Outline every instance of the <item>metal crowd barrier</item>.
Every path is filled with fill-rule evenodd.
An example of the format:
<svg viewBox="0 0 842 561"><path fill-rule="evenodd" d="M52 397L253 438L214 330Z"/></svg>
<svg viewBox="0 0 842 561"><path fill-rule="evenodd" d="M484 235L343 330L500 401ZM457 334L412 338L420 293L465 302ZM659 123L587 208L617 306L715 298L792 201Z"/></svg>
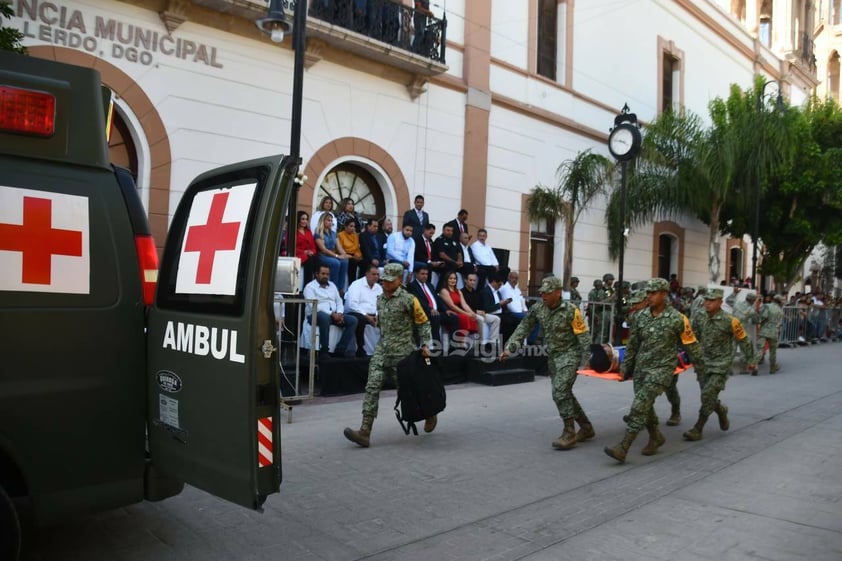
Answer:
<svg viewBox="0 0 842 561"><path fill-rule="evenodd" d="M802 342L805 342L804 334L806 331L806 308L800 308L797 306L782 306L783 315L783 319L779 333L778 342L779 346L788 346L798 344L800 336Z"/></svg>
<svg viewBox="0 0 842 561"><path fill-rule="evenodd" d="M610 343L614 341L614 302L591 302L583 301L583 308L592 342L598 344Z"/></svg>
<svg viewBox="0 0 842 561"><path fill-rule="evenodd" d="M292 423L292 407L305 399L314 399L315 365L315 352L309 352L305 357L299 342L303 337L306 304L317 304L316 300L300 298L280 293L275 293L274 301L275 315L278 326L278 337L279 345L278 356L282 388L281 405L288 412L287 422ZM318 332L315 313L310 319L310 348L316 348L315 339ZM302 365L306 365L306 375L302 377Z"/></svg>

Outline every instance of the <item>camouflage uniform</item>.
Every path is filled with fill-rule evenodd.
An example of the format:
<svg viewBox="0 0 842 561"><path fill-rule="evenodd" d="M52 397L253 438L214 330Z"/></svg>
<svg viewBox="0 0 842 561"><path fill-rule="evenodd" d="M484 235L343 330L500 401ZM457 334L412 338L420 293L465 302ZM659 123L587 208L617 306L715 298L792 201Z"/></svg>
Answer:
<svg viewBox="0 0 842 561"><path fill-rule="evenodd" d="M755 307L756 295L749 293L744 301L738 302L734 305L733 315L740 321L747 333L753 347L756 345L757 335L756 325L758 322L758 314ZM740 362L741 373L747 373L747 366L749 363L746 359L747 357L740 351L740 359L734 362Z"/></svg>
<svg viewBox="0 0 842 561"><path fill-rule="evenodd" d="M687 318L666 302L666 306L658 316L652 316L651 306L634 315L631 324L630 336L621 370L624 376L631 368L634 372L635 393L628 419L626 433L622 442L613 448L606 447L604 452L621 463L625 461L626 453L639 432L645 427L649 433L650 440L641 452L645 455L653 455L666 440L658 429L658 420L653 405L656 397L667 389L675 377L675 369L678 363L677 350L680 343L684 345L693 358L697 371L702 370L701 350ZM669 284L665 279L653 278L647 284L647 292L663 292L669 295Z"/></svg>
<svg viewBox="0 0 842 561"><path fill-rule="evenodd" d="M739 344L749 364L754 363L754 352L751 342L740 321L732 315L721 309L711 316L707 313L699 314L697 318L698 329L696 331L701 341L704 370L696 372L701 392L699 419L694 427L683 435L689 440L697 440L701 438L701 431L710 414L716 412L718 416L721 430L728 430L727 407L720 402L718 398L720 392L724 391L728 377L730 373L735 351L735 341ZM710 289L704 297L710 300L721 299L723 295L722 289Z"/></svg>
<svg viewBox="0 0 842 561"><path fill-rule="evenodd" d="M369 447L371 429L378 412L379 395L387 375L397 384L396 367L398 363L416 349L416 336L422 347L430 344L432 337L430 323L418 300L398 284L391 296L387 296L386 292L377 297L378 324L381 330L381 335L369 364L369 369L365 395L362 408L363 421L359 430L345 429L343 434L349 440L363 447ZM393 283L403 278L403 265L391 263L385 266L381 279L386 282ZM425 420L424 432L433 432L437 422L437 416L433 415Z"/></svg>
<svg viewBox="0 0 842 561"><path fill-rule="evenodd" d="M602 328L602 303L606 297L606 293L603 286L603 282L599 279L595 279L593 284L594 288L588 293L588 321L593 343L600 344L604 342L600 340Z"/></svg>
<svg viewBox="0 0 842 561"><path fill-rule="evenodd" d="M770 373L774 373L778 370L777 357L778 335L783 321L783 311L780 305L784 298L779 295L775 295L772 302L765 304L761 309L758 316L758 320L760 325L757 347L761 359L757 362L762 362L766 352L764 348L767 342L769 346L770 366Z"/></svg>
<svg viewBox="0 0 842 561"><path fill-rule="evenodd" d="M700 311L704 314L704 295L708 289L706 287L701 285L697 287L697 294L692 303L690 307L690 316L691 324L695 319L697 315Z"/></svg>
<svg viewBox="0 0 842 561"><path fill-rule="evenodd" d="M363 415L377 418L379 395L387 375L396 383L396 365L416 349L414 333L417 329L419 341L430 343L432 337L430 324L418 300L401 286L393 294L391 298L387 298L384 294L377 297L378 322L381 330L381 337L370 360L367 384L362 410Z"/></svg>
<svg viewBox="0 0 842 561"><path fill-rule="evenodd" d="M571 285L574 283L578 283L579 281L578 277L571 277L570 300L570 302L576 305L576 306L580 306L582 301L582 296L576 288Z"/></svg>
<svg viewBox="0 0 842 561"><path fill-rule="evenodd" d="M558 306L551 309L542 302L532 306L506 343L504 349L510 353L517 352L523 341L538 323L541 326L548 357L548 366L552 387L552 396L560 416L565 422L565 432L575 419L583 428L581 439L585 439L583 431L593 437L593 430L581 406L571 390L577 378L577 368L589 357L590 347L587 326L578 307L568 302L560 301ZM545 294L561 288L561 282L555 277L547 277L542 283L540 291ZM553 443L556 448L567 448Z"/></svg>

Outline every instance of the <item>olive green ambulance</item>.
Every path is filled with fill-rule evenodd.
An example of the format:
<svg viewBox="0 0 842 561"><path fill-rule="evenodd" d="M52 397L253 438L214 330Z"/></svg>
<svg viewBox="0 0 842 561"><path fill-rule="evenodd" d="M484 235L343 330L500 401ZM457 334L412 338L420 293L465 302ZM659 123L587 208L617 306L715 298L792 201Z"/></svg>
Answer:
<svg viewBox="0 0 842 561"><path fill-rule="evenodd" d="M106 132L110 115L110 92L102 87L97 71L0 51L0 559L18 557L22 526L58 523L83 514L146 500L159 500L177 494L186 483L243 506L257 510L280 485L279 379L272 300L281 222L290 201L297 162L278 156L230 165L198 176L186 189L172 221L160 261L135 184L129 172L109 164Z"/></svg>

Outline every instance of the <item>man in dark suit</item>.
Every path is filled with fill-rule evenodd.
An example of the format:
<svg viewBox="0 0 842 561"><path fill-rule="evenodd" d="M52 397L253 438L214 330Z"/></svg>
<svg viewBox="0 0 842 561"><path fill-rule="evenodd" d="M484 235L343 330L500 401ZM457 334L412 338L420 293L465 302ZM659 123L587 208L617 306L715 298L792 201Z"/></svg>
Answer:
<svg viewBox="0 0 842 561"><path fill-rule="evenodd" d="M446 327L450 333L458 329L458 317L446 307L434 289L429 283L429 269L424 263L415 268L414 275L414 280L407 285L407 290L417 298L430 322L433 340L441 342L441 326Z"/></svg>
<svg viewBox="0 0 842 561"><path fill-rule="evenodd" d="M425 202L423 195L416 195L414 202L414 209L411 209L405 212L403 216L402 227L409 225L413 226L414 236L418 241L421 237L425 227L430 224L428 213L422 210Z"/></svg>
<svg viewBox="0 0 842 561"><path fill-rule="evenodd" d="M444 271L444 263L438 256L434 248L435 242L433 238L435 231L435 225L429 224L424 229L422 237L416 241L414 258L415 268L422 265L427 266L430 270L430 275ZM433 282L431 278L429 282Z"/></svg>
<svg viewBox="0 0 842 561"><path fill-rule="evenodd" d="M385 264L385 251L381 244L378 234L379 225L377 220L371 219L366 225L364 230L360 237L360 246L363 257L361 265L361 270L366 270L371 264L382 268Z"/></svg>
<svg viewBox="0 0 842 561"><path fill-rule="evenodd" d="M450 225L452 228L452 232L451 237L458 242L462 233L469 233L467 224L468 212L466 209L460 209L457 215L457 218L445 224L445 226Z"/></svg>
<svg viewBox="0 0 842 561"><path fill-rule="evenodd" d="M518 319L509 314L504 313L504 308L511 300L501 298L499 290L503 283L503 277L500 273L496 273L488 278L489 284L482 288L481 295L484 310L488 313L501 316L501 322L500 331L504 341L509 339L519 323Z"/></svg>
<svg viewBox="0 0 842 561"><path fill-rule="evenodd" d="M460 237L460 250L462 254L463 264L459 271L464 279L470 274L479 272L473 254L473 252L470 246L470 235L466 233L462 233Z"/></svg>

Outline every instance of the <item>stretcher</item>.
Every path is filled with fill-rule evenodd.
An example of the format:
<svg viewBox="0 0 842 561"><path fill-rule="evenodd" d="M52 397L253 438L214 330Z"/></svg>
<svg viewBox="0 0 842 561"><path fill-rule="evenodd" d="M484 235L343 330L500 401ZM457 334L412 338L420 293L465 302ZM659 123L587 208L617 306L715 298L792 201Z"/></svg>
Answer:
<svg viewBox="0 0 842 561"><path fill-rule="evenodd" d="M621 382L627 381L619 371L619 366L622 362L624 357L624 347L618 347L614 348L609 346L610 349L609 354L613 352L615 356L608 356L610 365L609 369L600 371L595 370L589 367L578 369L576 374ZM678 364L674 371L674 375L678 375L692 367L692 363L690 363L687 354L683 351L677 352ZM632 380L631 376L628 380ZM616 360L611 359L616 358Z"/></svg>

